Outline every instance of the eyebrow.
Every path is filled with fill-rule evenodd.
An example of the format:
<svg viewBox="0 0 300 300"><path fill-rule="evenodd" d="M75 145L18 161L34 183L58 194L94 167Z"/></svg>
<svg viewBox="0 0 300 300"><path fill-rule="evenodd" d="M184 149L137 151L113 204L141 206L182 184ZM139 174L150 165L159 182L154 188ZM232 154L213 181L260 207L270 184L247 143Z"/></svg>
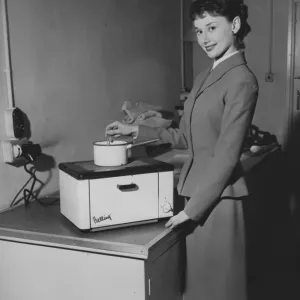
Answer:
<svg viewBox="0 0 300 300"><path fill-rule="evenodd" d="M214 21L212 22L211 22L205 25L207 27L213 24L216 24L218 22ZM198 27L194 26L195 31L196 29L200 29Z"/></svg>
<svg viewBox="0 0 300 300"><path fill-rule="evenodd" d="M215 22L211 22L207 24L206 23L206 27L211 25L212 24L218 23L214 21Z"/></svg>

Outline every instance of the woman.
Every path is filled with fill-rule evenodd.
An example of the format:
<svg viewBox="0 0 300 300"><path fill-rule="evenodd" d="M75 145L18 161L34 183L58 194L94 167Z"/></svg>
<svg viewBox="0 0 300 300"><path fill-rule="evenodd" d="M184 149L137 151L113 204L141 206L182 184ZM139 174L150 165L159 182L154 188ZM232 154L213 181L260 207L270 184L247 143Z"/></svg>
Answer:
<svg viewBox="0 0 300 300"><path fill-rule="evenodd" d="M244 141L252 121L258 95L258 86L256 78L247 66L243 51L244 45L243 40L250 30L247 20L247 6L238 1L228 0L197 0L192 3L190 11L198 42L204 51L213 61L212 67L207 71L199 75L189 96L185 103L184 110L179 129L166 129L127 125L117 122L110 124L106 129L106 134L112 136L117 134L134 135L138 139L159 137L162 141L172 143L172 147L188 148L190 155L181 172L177 192L187 198L185 209L171 218L165 225L171 229L189 220L195 224L194 229L186 238L187 256L187 266L185 300L241 300L246 299L246 284L244 223L241 199L248 194L242 174L240 159Z"/></svg>

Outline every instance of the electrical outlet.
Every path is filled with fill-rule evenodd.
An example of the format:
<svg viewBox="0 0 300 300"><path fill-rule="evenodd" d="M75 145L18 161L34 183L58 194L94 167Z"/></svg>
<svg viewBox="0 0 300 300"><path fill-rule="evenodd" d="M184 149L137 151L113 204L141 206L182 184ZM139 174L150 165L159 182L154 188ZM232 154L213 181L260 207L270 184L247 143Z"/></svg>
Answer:
<svg viewBox="0 0 300 300"><path fill-rule="evenodd" d="M7 138L16 139L21 139L24 137L25 123L25 118L24 114L19 108L15 107L11 108L9 108L5 109L4 114L6 132Z"/></svg>
<svg viewBox="0 0 300 300"><path fill-rule="evenodd" d="M5 163L11 164L15 164L17 165L21 163L24 159L22 156L22 145L27 144L29 143L28 139L25 138L20 140L18 139L13 139L2 141L3 158Z"/></svg>
<svg viewBox="0 0 300 300"><path fill-rule="evenodd" d="M270 72L269 72L265 74L265 82L273 82L274 80L274 74Z"/></svg>

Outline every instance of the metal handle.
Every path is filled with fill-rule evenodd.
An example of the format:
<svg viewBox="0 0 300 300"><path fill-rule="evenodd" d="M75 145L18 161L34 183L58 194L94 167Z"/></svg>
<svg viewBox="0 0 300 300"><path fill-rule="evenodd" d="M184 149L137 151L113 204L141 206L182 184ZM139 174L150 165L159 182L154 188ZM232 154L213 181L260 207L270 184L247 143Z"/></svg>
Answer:
<svg viewBox="0 0 300 300"><path fill-rule="evenodd" d="M117 188L122 192L128 192L135 191L139 190L139 189L138 185L137 185L133 183L125 185L119 185L118 183Z"/></svg>
<svg viewBox="0 0 300 300"><path fill-rule="evenodd" d="M297 102L296 107L297 105L297 110L299 110L300 108L300 91L298 88L297 91L297 100L296 100Z"/></svg>
<svg viewBox="0 0 300 300"><path fill-rule="evenodd" d="M159 141L159 139L152 139L154 140L150 140L134 144L128 144L127 148L129 149L130 148L136 147L149 144L154 143Z"/></svg>

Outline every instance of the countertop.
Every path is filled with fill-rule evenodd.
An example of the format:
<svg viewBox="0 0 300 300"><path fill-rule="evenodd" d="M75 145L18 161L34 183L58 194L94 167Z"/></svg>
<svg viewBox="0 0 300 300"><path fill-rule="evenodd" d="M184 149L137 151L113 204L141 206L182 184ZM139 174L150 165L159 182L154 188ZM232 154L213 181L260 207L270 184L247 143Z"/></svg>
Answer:
<svg viewBox="0 0 300 300"><path fill-rule="evenodd" d="M250 151L244 152L241 156L240 160L243 171L245 175L251 171L255 167L260 165L263 161L269 157L274 153L281 151L279 146L275 146L265 151L262 151L258 153L251 153ZM174 167L175 183L176 184L183 164L188 157L188 151L179 149L172 149L171 151L167 151L163 153L155 155L155 159L161 160L161 161L173 164Z"/></svg>
<svg viewBox="0 0 300 300"><path fill-rule="evenodd" d="M181 230L172 231L164 227L167 220L162 220L157 222L141 225L103 231L95 232L82 232L76 227L60 213L59 200L53 205L45 205L52 203L54 199L48 198L40 199L40 203L36 201L29 203L28 206L22 205L0 213L0 240L29 243L30 244L75 250L129 257L140 259L148 259L152 253L165 245L167 247L177 242L180 237L183 233Z"/></svg>
<svg viewBox="0 0 300 300"><path fill-rule="evenodd" d="M81 251L113 255L145 260L152 259L164 250L177 242L185 236L185 232L184 227L172 231L164 227L167 220L163 220L153 223L90 233L82 232L78 229L60 213L59 199L53 199L48 197L31 203L27 206L23 205L16 207L0 213L0 240L16 242ZM179 172L182 165L187 156L186 151L178 150L159 155L155 158L174 164L175 168L175 178ZM271 153L266 153L258 156L242 156L243 164L246 172L257 165Z"/></svg>

